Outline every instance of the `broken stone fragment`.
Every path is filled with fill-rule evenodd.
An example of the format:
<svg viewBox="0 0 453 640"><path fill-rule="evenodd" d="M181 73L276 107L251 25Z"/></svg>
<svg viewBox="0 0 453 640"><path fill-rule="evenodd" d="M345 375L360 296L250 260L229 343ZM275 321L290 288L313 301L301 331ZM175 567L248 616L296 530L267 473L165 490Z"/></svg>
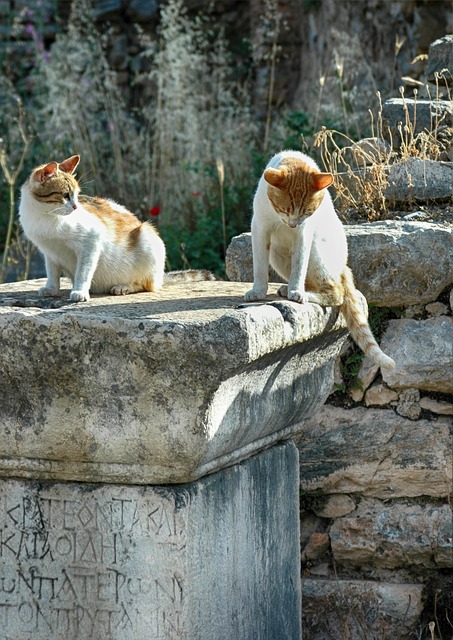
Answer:
<svg viewBox="0 0 453 640"><path fill-rule="evenodd" d="M393 401L398 399L398 393L391 389L384 383L378 383L373 385L366 391L365 396L365 406L381 406L386 405Z"/></svg>

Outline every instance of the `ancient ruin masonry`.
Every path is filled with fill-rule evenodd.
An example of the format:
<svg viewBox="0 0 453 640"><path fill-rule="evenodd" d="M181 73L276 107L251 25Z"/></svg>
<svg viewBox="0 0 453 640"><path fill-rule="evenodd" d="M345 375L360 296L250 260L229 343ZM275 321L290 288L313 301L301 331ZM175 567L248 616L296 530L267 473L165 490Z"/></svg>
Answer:
<svg viewBox="0 0 453 640"><path fill-rule="evenodd" d="M44 282L32 281L0 286L0 417L0 622L3 640L145 640L230 640L296 640L301 638L301 606L298 451L290 439L323 404L332 386L334 362L347 334L336 310L281 301L271 294L268 304L247 306L241 303L247 286L240 283L200 282L187 287L170 286L160 293L119 297L99 296L86 303L71 304L65 296L60 300L38 298L37 290Z"/></svg>

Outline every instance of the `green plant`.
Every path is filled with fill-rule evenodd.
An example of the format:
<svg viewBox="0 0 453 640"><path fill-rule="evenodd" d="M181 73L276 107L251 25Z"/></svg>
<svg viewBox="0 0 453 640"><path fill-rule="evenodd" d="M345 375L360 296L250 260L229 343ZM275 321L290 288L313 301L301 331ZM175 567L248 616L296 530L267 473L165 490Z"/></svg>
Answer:
<svg viewBox="0 0 453 640"><path fill-rule="evenodd" d="M354 343L346 354L340 358L340 368L342 377L344 384L343 388L338 390L345 392L348 390L355 388L362 389L361 381L358 376L364 357L363 352Z"/></svg>
<svg viewBox="0 0 453 640"><path fill-rule="evenodd" d="M404 313L404 309L401 307L379 307L370 303L369 308L369 315L368 320L373 334L378 341L379 342L388 327L389 320L394 319L398 319L402 317Z"/></svg>
<svg viewBox="0 0 453 640"><path fill-rule="evenodd" d="M221 277L225 277L224 247L228 245L232 237L249 229L251 213L251 202L256 181L254 180L235 187L226 183L223 188L223 205L216 192L204 194L195 191L192 195L191 216L181 220L176 224L171 224L171 215L159 222L159 229L167 248L167 269L200 268L205 268L214 272ZM209 167L208 172L213 172Z"/></svg>

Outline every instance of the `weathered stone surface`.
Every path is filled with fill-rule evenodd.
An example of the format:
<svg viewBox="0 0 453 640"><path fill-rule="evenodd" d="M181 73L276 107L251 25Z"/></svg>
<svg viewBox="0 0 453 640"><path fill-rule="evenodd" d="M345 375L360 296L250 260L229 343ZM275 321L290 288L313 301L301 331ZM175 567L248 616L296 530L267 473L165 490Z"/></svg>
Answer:
<svg viewBox="0 0 453 640"><path fill-rule="evenodd" d="M307 544L304 548L302 552L301 557L303 561L310 561L315 560L321 557L328 549L330 545L330 539L327 533L316 532L311 535L309 540Z"/></svg>
<svg viewBox="0 0 453 640"><path fill-rule="evenodd" d="M389 170L387 186L384 191L385 197L393 203L409 203L413 201L425 201L452 198L453 194L453 163L414 158L410 158L405 161L392 164Z"/></svg>
<svg viewBox="0 0 453 640"><path fill-rule="evenodd" d="M384 351L395 360L396 366L393 372L383 372L383 378L389 387L400 389L409 388L446 393L451 393L453 389L453 321L451 317L442 316L425 320L403 319L390 321L388 328L381 341L381 346Z"/></svg>
<svg viewBox="0 0 453 640"><path fill-rule="evenodd" d="M398 399L398 394L393 390L388 388L386 384L380 383L376 383L367 390L365 394L365 406L380 406L388 404L393 401Z"/></svg>
<svg viewBox="0 0 453 640"><path fill-rule="evenodd" d="M380 368L369 358L365 356L360 367L358 375L362 388L362 390L366 390L374 380Z"/></svg>
<svg viewBox="0 0 453 640"><path fill-rule="evenodd" d="M362 225L345 225L349 248L349 262L355 277L357 287L365 296L369 302L381 306L407 306L435 301L441 292L449 285L453 284L453 235L450 227L426 222L383 221ZM245 233L232 239L227 251L226 266L228 278L233 281L253 282L253 265L250 233Z"/></svg>
<svg viewBox="0 0 453 640"><path fill-rule="evenodd" d="M421 407L419 403L420 397L420 392L416 389L407 388L402 391L399 396L396 409L399 415L406 417L412 420L418 419L421 413Z"/></svg>
<svg viewBox="0 0 453 640"><path fill-rule="evenodd" d="M356 505L354 501L350 496L339 494L333 494L328 497L322 508L314 509L316 515L320 517L332 519L346 515L355 509Z"/></svg>
<svg viewBox="0 0 453 640"><path fill-rule="evenodd" d="M325 530L325 521L314 514L311 510L305 510L303 509L301 513L300 528L301 548L305 547L308 543L312 535L312 534L320 532Z"/></svg>
<svg viewBox="0 0 453 640"><path fill-rule="evenodd" d="M452 471L451 438L448 424L423 420L413 422L398 415L391 409L368 409L359 406L351 410L325 405L303 428L296 440L300 453L301 490L334 494L358 493L382 498L428 496L439 498L450 495Z"/></svg>
<svg viewBox="0 0 453 640"><path fill-rule="evenodd" d="M362 291L369 302L381 306L402 306L432 302L453 280L453 236L450 228L432 223L395 221L383 221L364 225L351 225L346 227L349 249L349 263L353 271L358 289Z"/></svg>
<svg viewBox="0 0 453 640"><path fill-rule="evenodd" d="M425 308L424 305L420 304L415 304L417 305L411 305L406 308L403 313L403 317L408 318L412 318L421 319L424 315Z"/></svg>
<svg viewBox="0 0 453 640"><path fill-rule="evenodd" d="M280 301L275 294L269 304L240 307L247 284L207 282L168 286L157 294L139 294L132 296L97 296L86 303L72 304L66 299L58 309L11 305L39 305L37 290L42 281L0 286L0 367L2 434L0 441L0 475L49 479L146 483L186 482L232 463L298 430L300 421L312 415L331 391L333 365L346 333L335 310Z"/></svg>
<svg viewBox="0 0 453 640"><path fill-rule="evenodd" d="M345 563L363 567L386 568L410 567L411 565L435 568L453 568L452 544L453 530L451 507L447 504L439 506L435 505L412 505L393 503L388 505L378 501L364 499L354 513L334 521L330 530L332 552L337 563L341 564Z"/></svg>
<svg viewBox="0 0 453 640"><path fill-rule="evenodd" d="M366 391L375 378L379 370L379 366L369 359L366 355L363 360L357 376L357 381L356 386L353 386L349 391L350 397L356 402L360 402L364 397Z"/></svg>
<svg viewBox="0 0 453 640"><path fill-rule="evenodd" d="M436 84L436 79L435 74L441 74L441 78L437 81L442 88L446 83L450 85L453 83L453 35L447 35L438 39L431 43L429 49L428 62L426 72L429 82Z"/></svg>
<svg viewBox="0 0 453 640"><path fill-rule="evenodd" d="M159 4L157 0L129 0L126 4L126 9L128 17L133 21L140 23L149 21L150 20L157 20L159 16Z"/></svg>
<svg viewBox="0 0 453 640"><path fill-rule="evenodd" d="M329 577L331 574L331 569L328 563L326 562L322 562L310 566L310 567L309 571L311 576L322 577Z"/></svg>
<svg viewBox="0 0 453 640"><path fill-rule="evenodd" d="M253 638L299 640L301 631L297 449L290 442L274 446L244 462L187 485L168 487L100 485L3 480L0 485L0 619L2 640L161 640L232 638L246 640Z"/></svg>
<svg viewBox="0 0 453 640"><path fill-rule="evenodd" d="M429 315L436 317L443 315L447 315L448 313L448 306L440 302L432 302L434 303L429 303L425 308Z"/></svg>
<svg viewBox="0 0 453 640"><path fill-rule="evenodd" d="M395 640L402 640L409 637L416 627L423 608L423 584L398 584L353 580L325 580L306 578L303 581L303 626L304 640L331 640L335 638L347 638L351 640L379 640L383 638Z"/></svg>
<svg viewBox="0 0 453 640"><path fill-rule="evenodd" d="M409 98L391 98L383 103L382 114L384 124L383 131L386 136L388 126L392 132L392 141L397 147L401 142L401 135L398 130L399 126L405 127L408 117L414 137L423 131L432 132L440 124L444 124L450 126L453 124L453 106L449 100L434 100L424 99L416 100ZM403 136L406 134L403 128Z"/></svg>
<svg viewBox="0 0 453 640"><path fill-rule="evenodd" d="M432 398L427 397L423 397L420 401L420 408L424 409L440 415L446 415L450 416L453 415L453 403L442 401L436 400Z"/></svg>
<svg viewBox="0 0 453 640"><path fill-rule="evenodd" d="M240 282L253 282L253 262L251 238L251 233L247 232L233 237L227 249L225 264L226 264L226 272L229 280ZM283 279L270 268L270 280L273 282L283 282Z"/></svg>

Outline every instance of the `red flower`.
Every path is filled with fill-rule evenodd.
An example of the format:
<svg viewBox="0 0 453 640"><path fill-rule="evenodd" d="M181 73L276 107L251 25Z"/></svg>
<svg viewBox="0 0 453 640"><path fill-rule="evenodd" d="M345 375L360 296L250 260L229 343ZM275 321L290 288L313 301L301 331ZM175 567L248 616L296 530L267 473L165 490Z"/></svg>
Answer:
<svg viewBox="0 0 453 640"><path fill-rule="evenodd" d="M152 207L148 212L150 216L154 216L155 217L159 215L161 210L160 207L156 206Z"/></svg>
<svg viewBox="0 0 453 640"><path fill-rule="evenodd" d="M193 192L190 194L194 197L199 197L201 194L201 192L199 191L195 192Z"/></svg>

